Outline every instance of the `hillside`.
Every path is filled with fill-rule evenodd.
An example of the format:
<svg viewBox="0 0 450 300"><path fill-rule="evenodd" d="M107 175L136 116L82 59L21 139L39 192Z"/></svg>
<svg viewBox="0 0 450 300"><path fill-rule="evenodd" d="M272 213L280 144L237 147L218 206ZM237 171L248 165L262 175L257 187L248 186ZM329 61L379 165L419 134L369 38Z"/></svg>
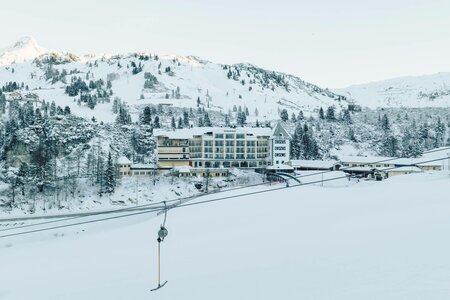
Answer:
<svg viewBox="0 0 450 300"><path fill-rule="evenodd" d="M403 77L351 86L347 88L336 90L337 93L344 95L358 104L372 108L383 107L448 107L450 104L450 73L438 73L430 75Z"/></svg>
<svg viewBox="0 0 450 300"><path fill-rule="evenodd" d="M279 110L285 108L291 111L311 111L320 106L326 107L331 105L346 107L345 98L294 76L278 72L265 70L249 64L221 65L192 56L182 56L160 55L152 53L137 53L110 55L87 55L81 56L73 54L46 50L38 45L34 38L23 38L14 45L0 51L0 85L16 81L19 86L18 92L22 94L31 93L38 95L40 100L53 101L62 107L69 106L74 114L89 118L93 116L98 120L109 122L113 120L112 109L112 98L117 97L131 106L132 118L137 118L136 112L139 106L146 104L162 104L179 107L195 107L200 106L225 113L237 106L246 107L250 113L250 120L270 120L279 118ZM84 95L96 96L95 110L87 107L86 98L78 102L80 90ZM67 85L71 90L67 93ZM81 86L85 83L87 88Z"/></svg>

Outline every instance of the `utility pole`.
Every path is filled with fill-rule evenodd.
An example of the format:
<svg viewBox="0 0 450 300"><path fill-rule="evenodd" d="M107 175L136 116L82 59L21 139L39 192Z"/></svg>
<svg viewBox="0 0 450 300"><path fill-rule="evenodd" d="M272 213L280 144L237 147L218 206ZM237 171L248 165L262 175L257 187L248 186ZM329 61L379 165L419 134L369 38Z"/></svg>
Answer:
<svg viewBox="0 0 450 300"><path fill-rule="evenodd" d="M209 178L210 172L209 168L207 168L206 173L206 185L205 192L208 193L209 191Z"/></svg>
<svg viewBox="0 0 450 300"><path fill-rule="evenodd" d="M156 182L156 172L157 168L156 165L157 163L156 156L153 162L153 186L155 186Z"/></svg>

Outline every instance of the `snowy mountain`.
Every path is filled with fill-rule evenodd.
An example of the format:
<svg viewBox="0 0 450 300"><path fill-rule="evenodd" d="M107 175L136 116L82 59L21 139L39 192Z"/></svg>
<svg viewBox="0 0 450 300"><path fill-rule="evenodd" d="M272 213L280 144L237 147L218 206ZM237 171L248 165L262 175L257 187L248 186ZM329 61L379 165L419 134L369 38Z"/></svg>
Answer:
<svg viewBox="0 0 450 300"><path fill-rule="evenodd" d="M23 37L11 46L1 49L0 47L0 65L7 65L17 63L22 63L28 60L31 60L36 58L47 53L51 53L51 51L42 47L37 44L36 40L32 37Z"/></svg>
<svg viewBox="0 0 450 300"><path fill-rule="evenodd" d="M448 107L450 103L450 73L439 73L430 75L402 77L364 84L356 85L340 90L336 90L336 92L343 95L361 105L373 108L382 107Z"/></svg>
<svg viewBox="0 0 450 300"><path fill-rule="evenodd" d="M74 114L89 118L95 116L97 120L109 122L114 120L112 113L112 98L119 97L129 105L133 118L137 119L137 112L141 110L143 105L149 104L182 107L203 107L215 111L226 113L235 106L249 109L250 115L249 121L278 119L280 109L286 109L291 112L302 110L307 113L313 111L321 106L325 107L333 105L339 108L347 106L345 98L326 89L321 88L292 75L262 69L250 64L223 65L210 62L194 56L159 55L152 53L133 53L122 55L92 55L78 56L74 54L50 51L40 47L33 38L23 38L13 46L0 51L0 85L10 82L24 83L24 89L17 91L23 94L30 93L38 95L40 100L53 101L62 107L69 106ZM85 102L79 103L79 84L85 83L89 88L81 91L85 94L96 95L97 104L95 109L88 108ZM67 94L67 88L70 84L73 91ZM101 80L100 84L91 85L90 80L95 83Z"/></svg>

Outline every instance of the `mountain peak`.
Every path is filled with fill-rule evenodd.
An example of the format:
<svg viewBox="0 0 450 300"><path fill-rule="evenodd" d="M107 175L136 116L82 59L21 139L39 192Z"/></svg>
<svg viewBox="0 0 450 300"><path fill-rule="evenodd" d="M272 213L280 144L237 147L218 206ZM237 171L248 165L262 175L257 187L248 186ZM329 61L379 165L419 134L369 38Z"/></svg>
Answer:
<svg viewBox="0 0 450 300"><path fill-rule="evenodd" d="M50 51L38 45L37 41L32 36L26 36L21 38L12 45L6 48L0 49L0 65L6 65L16 63L20 63L29 60L31 60L44 54Z"/></svg>
<svg viewBox="0 0 450 300"><path fill-rule="evenodd" d="M32 47L36 48L40 48L40 47L37 43L36 39L34 37L30 36L25 36L23 37L22 37L15 43L13 47L16 48Z"/></svg>

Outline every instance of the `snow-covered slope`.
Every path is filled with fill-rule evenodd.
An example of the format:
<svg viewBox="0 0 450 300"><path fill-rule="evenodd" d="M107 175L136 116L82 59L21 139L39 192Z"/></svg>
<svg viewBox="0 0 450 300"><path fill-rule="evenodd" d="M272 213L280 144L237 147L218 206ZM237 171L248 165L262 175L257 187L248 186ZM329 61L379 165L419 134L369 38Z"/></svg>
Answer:
<svg viewBox="0 0 450 300"><path fill-rule="evenodd" d="M0 240L0 298L5 300L30 299L111 299L261 299L385 299L449 299L450 247L448 236L450 203L447 193L449 185L448 174L424 174L400 176L380 182L362 182L346 188L305 186L173 210L169 212L166 225L170 233L162 245L162 280L168 280L168 284L157 292L150 292L157 280L156 233L162 221L162 216L143 215L117 220L25 236Z"/></svg>
<svg viewBox="0 0 450 300"><path fill-rule="evenodd" d="M301 109L306 113L320 106L326 107L332 105L345 108L347 104L343 97L291 75L262 69L250 64L239 64L228 66L214 63L192 56L159 55L148 53L135 53L123 55L92 55L78 56L71 54L47 51L37 45L34 39L23 39L10 50L6 51L0 65L0 85L11 81L22 82L29 87L29 91L19 91L23 93L30 92L38 94L41 100L52 101L63 107L69 105L75 114L90 118L94 115L98 120L109 121L113 119L111 112L112 103L99 103L93 111L84 104L78 107L76 100L77 96L68 96L65 92L65 87L70 84L73 77L79 77L88 84L90 80L95 81L101 79L106 83L109 79L113 85L111 99L118 96L136 110L141 109L143 104L164 104L182 107L197 107L199 98L200 106L225 113L235 105L248 108L250 114L249 121L278 118L280 110L284 108L296 112ZM156 77L157 83L151 87L144 87L144 73L150 73ZM64 69L68 75L60 76ZM59 75L52 75L56 69ZM90 93L97 93L93 88Z"/></svg>
<svg viewBox="0 0 450 300"><path fill-rule="evenodd" d="M450 104L450 73L439 73L430 75L403 77L353 86L340 90L335 91L353 100L358 104L372 108L381 107L448 107Z"/></svg>

